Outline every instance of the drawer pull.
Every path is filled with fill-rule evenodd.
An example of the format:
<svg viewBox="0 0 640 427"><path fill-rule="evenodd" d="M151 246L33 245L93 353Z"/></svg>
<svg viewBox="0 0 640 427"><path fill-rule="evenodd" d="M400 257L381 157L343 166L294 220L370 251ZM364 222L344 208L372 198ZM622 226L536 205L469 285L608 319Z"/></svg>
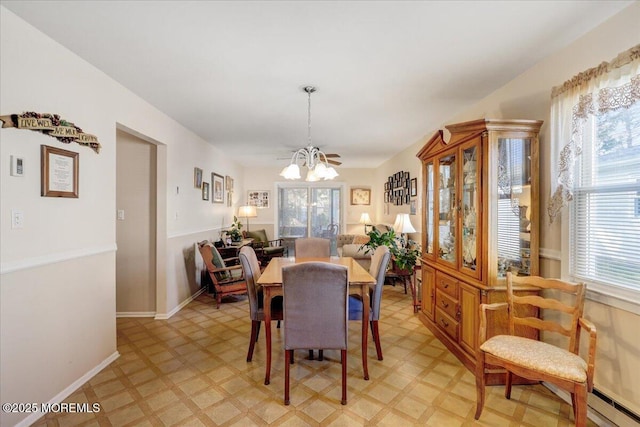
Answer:
<svg viewBox="0 0 640 427"><path fill-rule="evenodd" d="M441 318L440 320L444 327L447 328L448 328L449 324L449 323L445 321L445 320Z"/></svg>
<svg viewBox="0 0 640 427"><path fill-rule="evenodd" d="M443 301L442 302L442 306L445 308L447 308L449 305L447 302Z"/></svg>
<svg viewBox="0 0 640 427"><path fill-rule="evenodd" d="M441 283L445 289L449 287L449 284L444 282L441 282Z"/></svg>

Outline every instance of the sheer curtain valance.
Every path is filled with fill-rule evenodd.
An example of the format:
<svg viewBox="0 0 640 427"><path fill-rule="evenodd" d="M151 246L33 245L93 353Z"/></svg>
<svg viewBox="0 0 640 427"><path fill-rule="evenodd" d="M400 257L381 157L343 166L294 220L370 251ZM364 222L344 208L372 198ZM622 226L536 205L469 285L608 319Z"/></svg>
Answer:
<svg viewBox="0 0 640 427"><path fill-rule="evenodd" d="M622 108L628 108L635 103L640 101L640 44L620 54L610 62L604 62L597 67L582 72L560 86L553 88L550 123L551 141L551 189L552 193L549 203L548 212L551 223L567 202L573 199L574 167L576 159L582 153L583 137L587 123L595 116Z"/></svg>

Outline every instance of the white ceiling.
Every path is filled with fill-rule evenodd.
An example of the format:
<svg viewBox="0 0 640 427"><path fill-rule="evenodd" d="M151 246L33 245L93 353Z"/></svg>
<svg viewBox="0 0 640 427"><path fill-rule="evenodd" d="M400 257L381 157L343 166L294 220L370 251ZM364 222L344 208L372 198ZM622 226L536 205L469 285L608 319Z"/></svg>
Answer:
<svg viewBox="0 0 640 427"><path fill-rule="evenodd" d="M563 47L629 5L631 1L423 1L400 2L366 1L342 2L215 1L1 1L3 5L194 132L247 166L273 165L277 158L290 157L290 151L307 145L307 95L301 89L308 84L319 88L312 96L312 139L324 152L342 154L343 167L375 167L436 129L441 123L509 81L545 57ZM286 166L288 160L277 160L277 165Z"/></svg>

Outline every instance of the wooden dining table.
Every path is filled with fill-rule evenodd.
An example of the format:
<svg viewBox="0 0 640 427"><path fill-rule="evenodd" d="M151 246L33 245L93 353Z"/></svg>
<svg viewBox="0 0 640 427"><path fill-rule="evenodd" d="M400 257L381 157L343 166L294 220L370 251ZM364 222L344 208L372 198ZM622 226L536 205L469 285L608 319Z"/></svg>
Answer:
<svg viewBox="0 0 640 427"><path fill-rule="evenodd" d="M262 287L263 291L266 349L266 364L265 385L270 384L270 376L272 349L271 330L271 301L273 297L283 294L282 283L282 267L299 263L316 261L342 265L348 267L348 281L351 290L357 291L362 297L363 304L362 327L362 361L365 380L369 380L367 360L367 346L370 304L369 291L369 286L375 283L375 278L356 261L350 257L297 258L289 257L276 257L271 260L257 282Z"/></svg>

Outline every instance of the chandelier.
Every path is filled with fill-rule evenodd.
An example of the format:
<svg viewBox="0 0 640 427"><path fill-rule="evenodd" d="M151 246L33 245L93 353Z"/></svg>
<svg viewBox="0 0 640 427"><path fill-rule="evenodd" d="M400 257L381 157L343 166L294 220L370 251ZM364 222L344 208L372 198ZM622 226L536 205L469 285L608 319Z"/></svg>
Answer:
<svg viewBox="0 0 640 427"><path fill-rule="evenodd" d="M308 181L329 180L333 179L339 175L333 167L329 166L326 155L317 147L313 147L311 136L311 94L317 90L312 86L307 86L303 89L308 95L308 146L304 148L299 149L293 153L290 164L281 171L280 176L292 180L301 178L299 163L307 166L308 170L305 180Z"/></svg>

